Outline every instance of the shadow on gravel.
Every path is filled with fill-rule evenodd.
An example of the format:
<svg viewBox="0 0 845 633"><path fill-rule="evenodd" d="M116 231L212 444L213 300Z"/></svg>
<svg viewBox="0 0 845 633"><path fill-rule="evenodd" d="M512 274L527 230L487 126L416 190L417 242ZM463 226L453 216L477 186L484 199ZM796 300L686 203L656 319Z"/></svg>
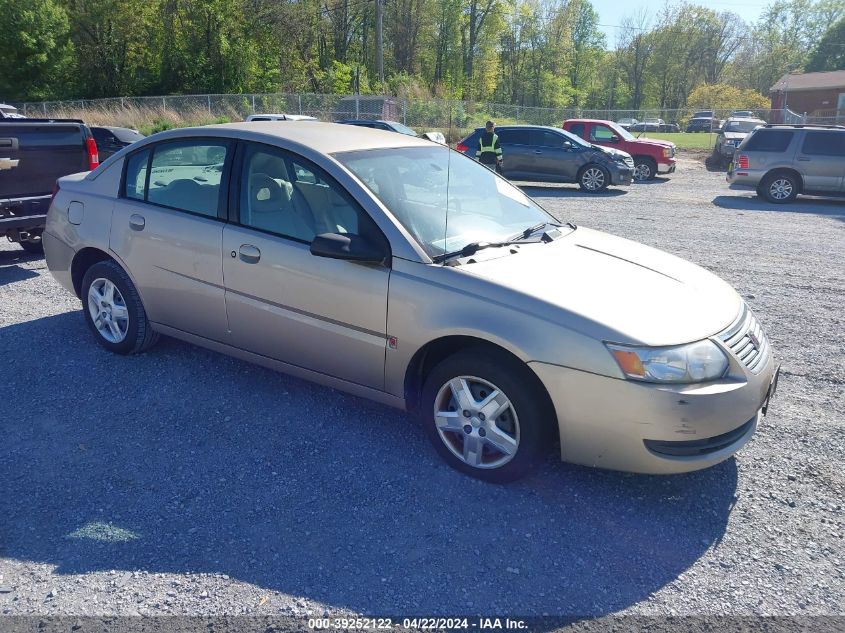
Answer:
<svg viewBox="0 0 845 633"><path fill-rule="evenodd" d="M813 214L839 216L845 220L845 200L834 200L830 199L798 197L794 202L785 204L772 204L756 196L738 195L721 195L713 198L712 203L719 208L753 211L774 211L794 213L809 213Z"/></svg>
<svg viewBox="0 0 845 633"><path fill-rule="evenodd" d="M670 177L655 176L655 177L649 180L645 181L636 181L632 184L637 187L642 186L658 185L667 183L670 181Z"/></svg>
<svg viewBox="0 0 845 633"><path fill-rule="evenodd" d="M530 184L520 184L519 187L528 195L534 197L569 197L592 198L604 198L622 196L628 192L623 188L610 188L598 193L586 193L576 186L558 185L550 184L546 185Z"/></svg>
<svg viewBox="0 0 845 633"><path fill-rule="evenodd" d="M43 259L43 256L31 254L21 250L2 250L0 253L0 286L39 276L36 272L25 268L21 268L19 264Z"/></svg>
<svg viewBox="0 0 845 633"><path fill-rule="evenodd" d="M733 459L703 472L671 477L635 476L564 465L551 457L538 475L509 486L488 485L459 475L442 464L427 443L421 429L400 412L168 339L141 357L119 357L103 351L93 342L78 312L0 328L0 353L16 359L14 370L4 375L3 449L0 453L0 556L55 565L57 574L78 574L102 570L228 574L232 579L362 612L381 614L531 614L600 615L626 608L672 582L723 536L735 497L737 470ZM132 585L148 604L162 601L169 583L152 578L146 594L143 576ZM98 609L117 608L106 595ZM27 354L19 354L21 341L28 341Z"/></svg>

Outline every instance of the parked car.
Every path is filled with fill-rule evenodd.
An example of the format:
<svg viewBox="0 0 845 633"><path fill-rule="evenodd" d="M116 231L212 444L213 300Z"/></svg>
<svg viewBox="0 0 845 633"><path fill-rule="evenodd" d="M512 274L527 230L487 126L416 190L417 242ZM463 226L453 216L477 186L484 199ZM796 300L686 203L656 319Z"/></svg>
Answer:
<svg viewBox="0 0 845 633"><path fill-rule="evenodd" d="M366 129L338 134L336 125L294 122L285 126L243 123L164 131L120 151L92 173L61 177L44 236L48 267L59 283L82 300L84 320L99 345L121 355L143 351L165 334L414 412L440 455L455 469L486 480L510 481L526 473L560 440L561 459L594 466L649 473L676 473L705 468L726 459L749 441L776 388L773 352L761 326L738 293L709 271L648 246L556 220L512 184L477 162L423 139ZM354 411L336 422L355 425ZM279 406L269 401L268 416Z"/></svg>
<svg viewBox="0 0 845 633"><path fill-rule="evenodd" d="M103 161L110 156L124 147L146 137L136 130L128 128L118 127L93 126L91 131L97 145L100 161Z"/></svg>
<svg viewBox="0 0 845 633"><path fill-rule="evenodd" d="M254 121L317 121L318 119L312 116L280 113L273 113L269 114L256 114L248 115L245 121L249 122Z"/></svg>
<svg viewBox="0 0 845 633"><path fill-rule="evenodd" d="M630 185L633 179L634 161L629 154L614 148L606 148L590 144L580 138L561 129L537 126L500 126L495 129L504 154L502 174L512 180L560 183L577 183L585 192L596 193L604 190L610 185ZM457 150L474 159L484 127L476 130L457 145Z"/></svg>
<svg viewBox="0 0 845 633"><path fill-rule="evenodd" d="M0 120L5 119L21 119L25 117L18 112L17 108L8 104L0 103Z"/></svg>
<svg viewBox="0 0 845 633"><path fill-rule="evenodd" d="M685 132L689 133L718 131L722 128L723 121L717 118L695 117L688 121Z"/></svg>
<svg viewBox="0 0 845 633"><path fill-rule="evenodd" d="M714 148L714 153L720 160L728 160L732 158L735 150L749 133L758 127L766 125L765 121L759 119L747 118L731 118L726 121L717 138Z"/></svg>
<svg viewBox="0 0 845 633"><path fill-rule="evenodd" d="M412 136L419 136L416 131L405 125L396 121L379 120L357 119L345 119L336 122L340 124L390 131Z"/></svg>
<svg viewBox="0 0 845 633"><path fill-rule="evenodd" d="M665 125L665 121L658 118L650 118L638 123L633 124L629 127L629 131L634 132L661 132L661 127Z"/></svg>
<svg viewBox="0 0 845 633"><path fill-rule="evenodd" d="M645 181L652 179L659 173L666 174L673 173L676 168L676 147L674 143L662 140L637 138L620 126L610 121L587 119L573 119L563 122L563 129L593 144L621 150L632 156L635 165L634 180Z"/></svg>
<svg viewBox="0 0 845 633"><path fill-rule="evenodd" d="M632 125L639 123L638 119L632 118L622 118L617 121L617 125L627 130Z"/></svg>
<svg viewBox="0 0 845 633"><path fill-rule="evenodd" d="M757 115L752 111L745 111L739 110L731 113L730 118L757 118Z"/></svg>
<svg viewBox="0 0 845 633"><path fill-rule="evenodd" d="M42 253L42 233L49 204L56 180L63 175L96 168L99 163L98 148L89 128L80 120L14 118L0 120L0 235L18 244L25 250L32 253Z"/></svg>
<svg viewBox="0 0 845 633"><path fill-rule="evenodd" d="M673 122L669 123L665 123L659 126L659 131L662 132L673 133L677 133L681 132L680 126L676 123Z"/></svg>
<svg viewBox="0 0 845 633"><path fill-rule="evenodd" d="M767 124L752 131L738 147L734 155L734 162L728 167L727 180L732 189L755 189L758 195L772 203L785 203L793 201L798 194L845 197L845 126Z"/></svg>

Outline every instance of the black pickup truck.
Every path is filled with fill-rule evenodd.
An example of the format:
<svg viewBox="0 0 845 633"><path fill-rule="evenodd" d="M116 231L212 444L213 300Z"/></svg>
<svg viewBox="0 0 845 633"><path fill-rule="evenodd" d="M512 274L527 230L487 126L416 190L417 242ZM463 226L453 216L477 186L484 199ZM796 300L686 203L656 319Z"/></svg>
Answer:
<svg viewBox="0 0 845 633"><path fill-rule="evenodd" d="M41 236L56 180L63 176L96 168L99 162L97 145L90 130L81 120L61 119L13 119L1 118L0 123L0 236L4 235L11 241L19 243L24 250L35 253L42 253Z"/></svg>

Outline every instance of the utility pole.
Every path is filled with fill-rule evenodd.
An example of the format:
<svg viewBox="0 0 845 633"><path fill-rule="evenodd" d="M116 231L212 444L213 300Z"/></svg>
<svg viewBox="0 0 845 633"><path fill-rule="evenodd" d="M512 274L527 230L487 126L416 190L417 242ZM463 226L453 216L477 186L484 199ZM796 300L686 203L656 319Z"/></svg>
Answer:
<svg viewBox="0 0 845 633"><path fill-rule="evenodd" d="M375 33L376 62L378 78L380 83L384 83L383 38L383 0L375 0L376 14L376 35Z"/></svg>

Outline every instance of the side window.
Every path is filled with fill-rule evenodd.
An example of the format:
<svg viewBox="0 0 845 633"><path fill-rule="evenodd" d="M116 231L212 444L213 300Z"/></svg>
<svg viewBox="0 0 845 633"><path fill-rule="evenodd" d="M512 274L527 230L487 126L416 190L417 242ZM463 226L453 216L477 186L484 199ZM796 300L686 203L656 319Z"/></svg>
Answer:
<svg viewBox="0 0 845 633"><path fill-rule="evenodd" d="M514 129L497 131L496 129L496 133L499 138L501 144L518 145L529 145L530 143L528 130Z"/></svg>
<svg viewBox="0 0 845 633"><path fill-rule="evenodd" d="M546 130L533 130L531 134L532 138L532 145L534 145L551 148L563 148L563 144L566 139L562 135Z"/></svg>
<svg viewBox="0 0 845 633"><path fill-rule="evenodd" d="M145 189L150 151L148 149L131 155L127 160L124 194L127 198L139 200L145 200Z"/></svg>
<svg viewBox="0 0 845 633"><path fill-rule="evenodd" d="M790 144L794 135L793 131L761 129L753 133L745 145L744 149L750 151L781 152L785 151Z"/></svg>
<svg viewBox="0 0 845 633"><path fill-rule="evenodd" d="M802 153L810 155L835 156L845 156L845 132L829 131L807 131L802 147Z"/></svg>
<svg viewBox="0 0 845 633"><path fill-rule="evenodd" d="M612 130L606 126L602 125L594 125L591 130L590 135L590 140L599 141L610 141L615 135Z"/></svg>
<svg viewBox="0 0 845 633"><path fill-rule="evenodd" d="M569 127L568 131L577 136L581 138L585 138L585 123L574 123Z"/></svg>
<svg viewBox="0 0 845 633"><path fill-rule="evenodd" d="M229 146L223 142L214 142L206 140L180 141L160 144L155 147L151 163L147 201L160 205L212 217L217 217L220 197L221 179Z"/></svg>
<svg viewBox="0 0 845 633"><path fill-rule="evenodd" d="M370 218L354 203L340 186L309 162L295 158L281 150L256 144L249 147L244 158L240 192L240 224L310 243L316 235L324 233L343 233L356 234L382 241L380 232Z"/></svg>

